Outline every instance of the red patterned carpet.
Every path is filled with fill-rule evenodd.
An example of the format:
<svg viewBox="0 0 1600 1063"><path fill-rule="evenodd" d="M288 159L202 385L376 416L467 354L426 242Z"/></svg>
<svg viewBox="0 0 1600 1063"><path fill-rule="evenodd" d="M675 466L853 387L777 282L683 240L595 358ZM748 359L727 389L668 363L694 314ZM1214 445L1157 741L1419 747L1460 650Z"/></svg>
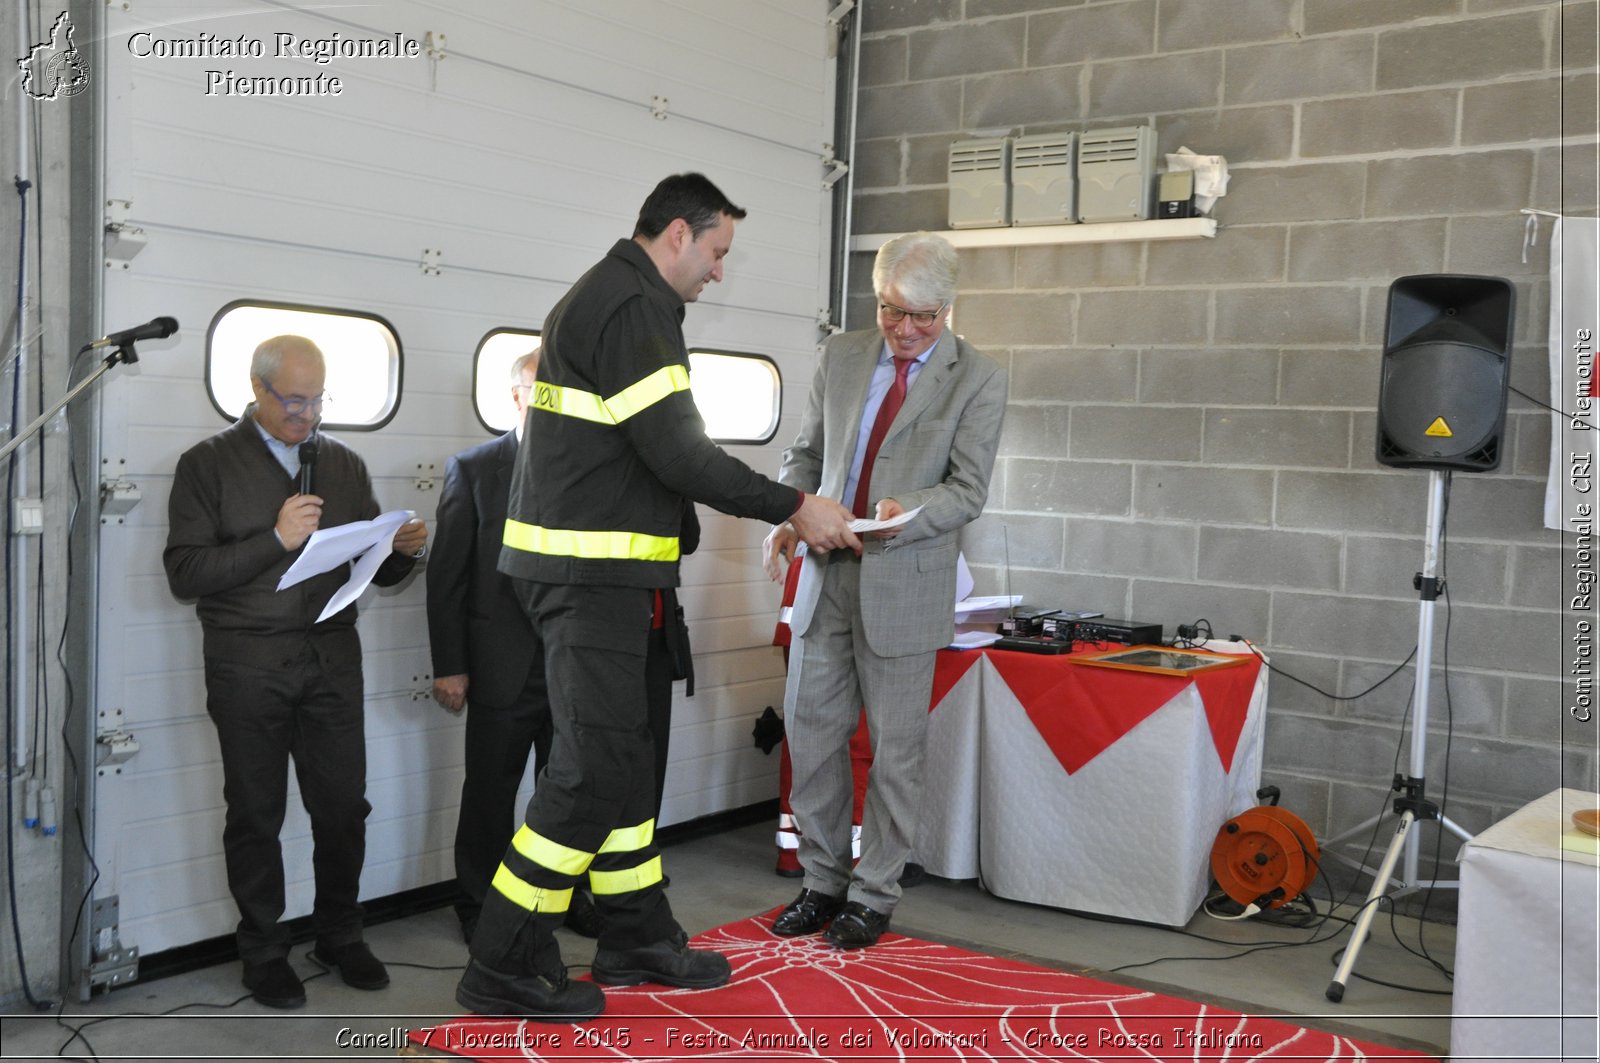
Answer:
<svg viewBox="0 0 1600 1063"><path fill-rule="evenodd" d="M467 1017L412 1034L413 1054L454 1055L479 1060L714 1060L765 1061L826 1060L1009 1060L1264 1061L1427 1060L1421 1053L1384 1047L1272 1020L890 933L871 949L843 953L819 938L779 939L768 933L774 911L700 934L694 944L726 953L735 971L729 984L714 990L690 991L648 986L606 990L607 1010L600 1018L577 1026Z"/></svg>

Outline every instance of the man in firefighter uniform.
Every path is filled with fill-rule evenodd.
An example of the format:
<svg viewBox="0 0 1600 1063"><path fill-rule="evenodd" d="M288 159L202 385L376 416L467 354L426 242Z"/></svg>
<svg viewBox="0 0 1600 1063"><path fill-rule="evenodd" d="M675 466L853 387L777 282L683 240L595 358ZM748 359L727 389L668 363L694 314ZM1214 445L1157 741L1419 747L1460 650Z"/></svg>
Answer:
<svg viewBox="0 0 1600 1063"><path fill-rule="evenodd" d="M590 1019L605 1008L601 985L664 984L691 989L721 985L731 974L722 955L690 948L664 894L661 860L654 841L655 764L646 708L646 657L656 588L676 586L684 498L742 517L790 523L813 550L861 549L841 503L778 484L754 472L709 441L691 394L682 326L684 310L709 282L719 281L737 220L745 216L702 174L680 174L663 180L645 200L632 238L619 241L556 305L545 320L541 363L512 487L501 560L542 642L554 727L553 755L490 888L456 997L472 1011L553 1021ZM588 982L568 981L553 930L562 923L575 885L586 877L605 923Z"/></svg>

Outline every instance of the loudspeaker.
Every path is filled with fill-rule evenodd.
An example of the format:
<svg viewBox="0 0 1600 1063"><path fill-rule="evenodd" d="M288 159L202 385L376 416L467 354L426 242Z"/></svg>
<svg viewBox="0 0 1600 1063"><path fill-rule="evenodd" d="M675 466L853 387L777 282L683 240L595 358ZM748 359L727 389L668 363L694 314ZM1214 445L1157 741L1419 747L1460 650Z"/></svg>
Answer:
<svg viewBox="0 0 1600 1063"><path fill-rule="evenodd" d="M1509 362L1515 307L1515 288L1504 278L1443 274L1402 277L1390 286L1377 416L1376 461L1391 467L1483 472L1495 469L1500 461L1507 400Z"/></svg>

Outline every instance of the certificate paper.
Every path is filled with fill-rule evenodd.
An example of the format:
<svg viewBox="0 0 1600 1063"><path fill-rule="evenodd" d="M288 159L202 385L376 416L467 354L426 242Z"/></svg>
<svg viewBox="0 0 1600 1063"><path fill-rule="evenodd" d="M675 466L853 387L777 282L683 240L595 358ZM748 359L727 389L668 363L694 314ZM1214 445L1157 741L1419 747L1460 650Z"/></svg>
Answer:
<svg viewBox="0 0 1600 1063"><path fill-rule="evenodd" d="M848 526L850 531L857 533L881 530L901 527L910 522L914 517L920 513L923 507L919 506L896 517L884 520L879 520L864 518L851 521Z"/></svg>
<svg viewBox="0 0 1600 1063"><path fill-rule="evenodd" d="M412 510L394 510L368 521L353 522L335 527L315 531L305 544L300 555L280 579L277 589L281 590L352 561L351 577L332 597L318 618L319 623L336 614L356 599L367 587L392 548L394 535L400 526L415 516Z"/></svg>

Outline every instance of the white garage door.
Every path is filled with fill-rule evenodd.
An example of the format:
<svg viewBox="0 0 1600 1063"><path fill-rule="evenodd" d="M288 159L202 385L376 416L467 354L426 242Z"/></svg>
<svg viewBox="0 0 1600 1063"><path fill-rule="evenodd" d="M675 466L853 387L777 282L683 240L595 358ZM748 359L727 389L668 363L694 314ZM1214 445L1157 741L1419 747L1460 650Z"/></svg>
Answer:
<svg viewBox="0 0 1600 1063"><path fill-rule="evenodd" d="M97 711L135 735L140 752L97 778L94 834L99 896L119 896L121 940L146 954L230 933L236 920L221 859L221 775L214 733L205 713L199 630L191 605L172 599L161 570L167 495L178 454L225 424L203 388L206 325L223 305L245 299L364 311L391 322L403 351L398 413L378 431L338 433L367 460L381 505L432 515L445 457L487 437L472 409L472 351L493 327L537 328L556 297L616 239L627 235L644 194L667 173L703 170L747 210L723 282L688 312L690 345L768 355L778 363L791 399L775 442L735 453L771 474L810 374L825 286L830 207L819 160L831 138L833 65L826 53L823 0L391 0L351 5L139 1L108 6L104 193L147 240L131 261L108 261L102 318L112 329L167 314L183 323L176 342L145 344L138 364L107 377L101 409L102 468L137 487L143 500L124 520L101 528ZM705 511L705 543L683 570L697 653L697 696L677 703L664 823L687 819L772 798L777 767L750 742L751 719L781 698L781 661L768 645L777 598L758 570L759 527ZM371 898L448 879L461 762L459 724L431 703L421 575L396 592L369 592L363 602L371 815L363 896ZM294 802L284 836L291 916L307 913L311 899L309 826ZM315 48L348 49L341 41L416 42L415 57L316 57ZM284 79L310 94L263 96L241 90ZM298 55L277 54L288 34Z"/></svg>

